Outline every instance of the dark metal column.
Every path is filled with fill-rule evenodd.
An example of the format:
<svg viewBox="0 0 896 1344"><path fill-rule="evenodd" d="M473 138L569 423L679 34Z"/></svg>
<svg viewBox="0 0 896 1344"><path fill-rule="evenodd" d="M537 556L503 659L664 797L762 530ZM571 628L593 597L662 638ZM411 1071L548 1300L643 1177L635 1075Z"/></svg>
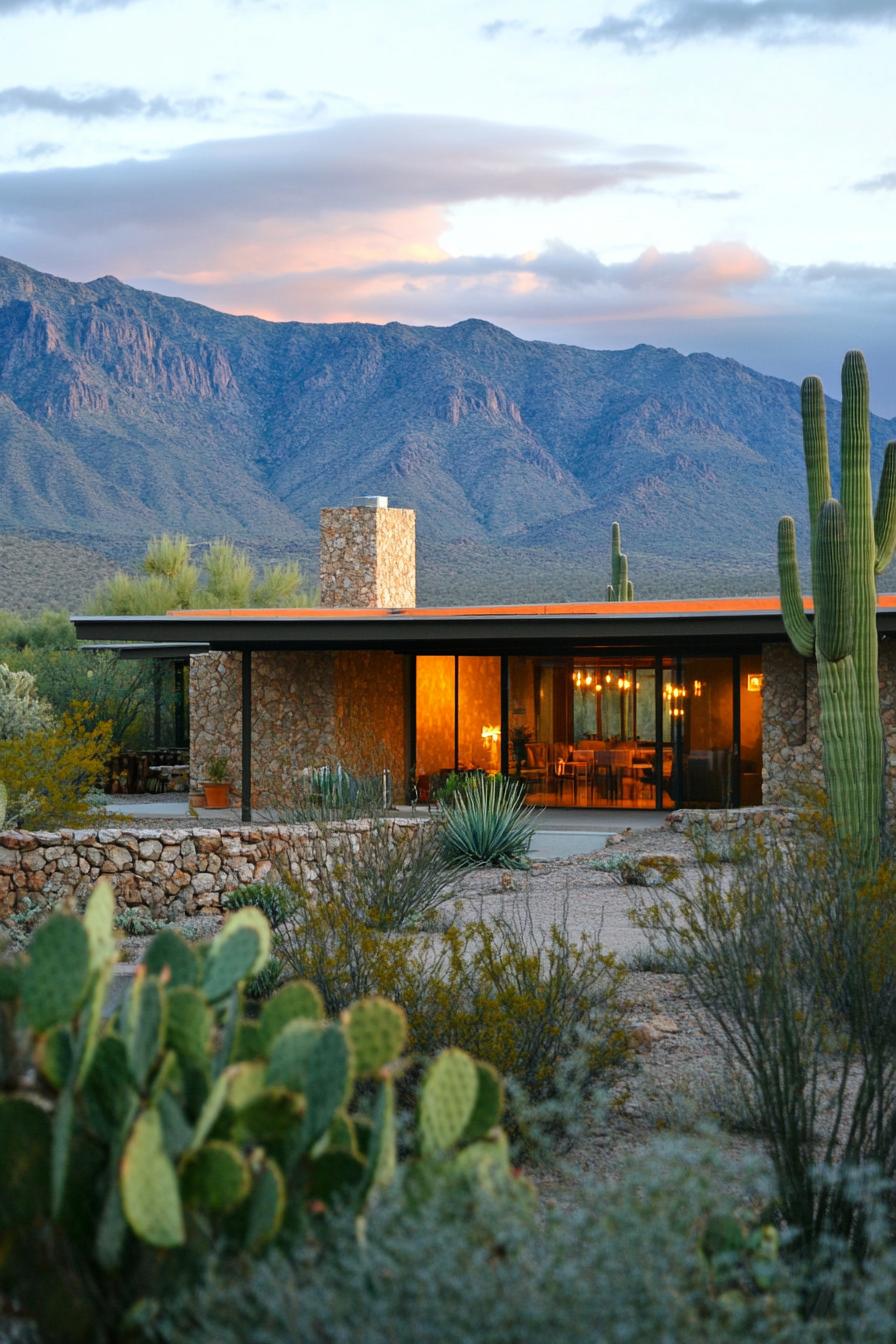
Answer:
<svg viewBox="0 0 896 1344"><path fill-rule="evenodd" d="M252 822L252 720L251 685L252 679L251 650L245 649L242 654L241 744L242 803L241 818L243 822Z"/></svg>
<svg viewBox="0 0 896 1344"><path fill-rule="evenodd" d="M174 679L174 744L176 748L181 749L187 745L185 722L185 681L184 674L185 664L179 660L175 660L173 665Z"/></svg>
<svg viewBox="0 0 896 1344"><path fill-rule="evenodd" d="M507 654L502 654L500 660L500 771L506 777L509 773L509 754L510 744L508 739L509 731L509 660Z"/></svg>
<svg viewBox="0 0 896 1344"><path fill-rule="evenodd" d="M152 665L153 720L153 747L156 752L161 748L161 715L162 683L162 667L159 659L154 659Z"/></svg>

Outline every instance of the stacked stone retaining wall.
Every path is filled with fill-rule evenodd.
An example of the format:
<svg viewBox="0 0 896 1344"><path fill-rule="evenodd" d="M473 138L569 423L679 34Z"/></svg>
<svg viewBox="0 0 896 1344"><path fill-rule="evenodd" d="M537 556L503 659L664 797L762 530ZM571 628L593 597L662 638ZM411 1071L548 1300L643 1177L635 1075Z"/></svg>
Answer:
<svg viewBox="0 0 896 1344"><path fill-rule="evenodd" d="M373 822L363 820L328 824L320 828L310 825L235 826L227 828L62 830L58 832L0 832L0 920L30 907L82 902L101 875L111 880L119 908L163 920L222 911L224 894L242 885L264 879L282 866L313 891L322 859L331 865L349 848L356 849ZM406 819L390 819L387 824L396 830L422 823Z"/></svg>

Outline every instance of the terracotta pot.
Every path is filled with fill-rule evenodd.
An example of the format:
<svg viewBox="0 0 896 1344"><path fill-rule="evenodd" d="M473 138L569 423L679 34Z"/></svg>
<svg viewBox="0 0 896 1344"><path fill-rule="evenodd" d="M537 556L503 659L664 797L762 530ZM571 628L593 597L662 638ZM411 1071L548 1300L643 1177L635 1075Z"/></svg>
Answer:
<svg viewBox="0 0 896 1344"><path fill-rule="evenodd" d="M220 783L204 782L205 807L209 809L226 809L229 805L229 786L228 782Z"/></svg>

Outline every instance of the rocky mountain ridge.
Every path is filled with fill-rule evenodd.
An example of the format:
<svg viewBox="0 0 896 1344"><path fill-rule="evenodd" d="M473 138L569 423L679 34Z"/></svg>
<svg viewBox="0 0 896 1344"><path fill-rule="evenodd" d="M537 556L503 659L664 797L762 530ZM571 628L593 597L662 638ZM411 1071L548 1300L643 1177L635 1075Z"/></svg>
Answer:
<svg viewBox="0 0 896 1344"><path fill-rule="evenodd" d="M275 323L227 314L130 287L109 276L82 285L0 259L0 532L87 544L103 554L118 553L162 528L184 530L196 539L226 533L251 546L313 556L319 507L374 492L416 509L426 564L463 579L464 559L476 551L476 571L456 599L516 600L570 597L601 590L610 521L619 516L630 551L641 558L641 590L661 590L663 577L696 590L748 588L772 571L776 519L784 511L805 517L798 388L725 359L649 347L607 352L524 340L476 318L446 328L354 323ZM896 432L896 421L874 420L875 455ZM830 402L831 430L836 435L840 406Z"/></svg>

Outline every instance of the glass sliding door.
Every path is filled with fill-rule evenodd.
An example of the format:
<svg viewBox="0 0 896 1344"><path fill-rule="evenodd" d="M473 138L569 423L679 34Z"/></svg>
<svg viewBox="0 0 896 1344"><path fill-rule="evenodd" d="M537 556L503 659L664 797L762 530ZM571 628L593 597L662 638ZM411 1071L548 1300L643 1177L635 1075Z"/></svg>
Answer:
<svg viewBox="0 0 896 1344"><path fill-rule="evenodd" d="M729 657L687 657L681 661L681 679L675 689L680 692L677 703L683 712L678 716L681 745L681 796L684 807L723 808L734 806L736 798L737 782L735 760L733 659Z"/></svg>
<svg viewBox="0 0 896 1344"><path fill-rule="evenodd" d="M454 769L456 757L455 724L456 692L456 659L452 656L421 656L416 659L416 737L415 770L418 777L427 777Z"/></svg>
<svg viewBox="0 0 896 1344"><path fill-rule="evenodd" d="M496 772L501 769L501 656L426 655L416 657L415 688L416 718L415 773L422 796L428 796L429 781L443 778L452 771L477 770Z"/></svg>
<svg viewBox="0 0 896 1344"><path fill-rule="evenodd" d="M511 772L525 781L530 801L538 806L656 808L664 759L657 749L658 700L656 658L593 654L551 658L510 657L508 661L509 759Z"/></svg>
<svg viewBox="0 0 896 1344"><path fill-rule="evenodd" d="M498 771L503 767L525 784L528 800L539 807L669 809L675 807L718 808L758 804L762 796L762 675L760 654L713 656L639 655L596 651L592 653L506 657L506 704L502 705L500 656L419 656L416 661L416 774L426 780L420 794L453 770Z"/></svg>
<svg viewBox="0 0 896 1344"><path fill-rule="evenodd" d="M739 717L740 725L739 748L740 796L738 800L741 806L756 806L762 803L762 726L763 680L761 658L760 654L742 655L739 660Z"/></svg>
<svg viewBox="0 0 896 1344"><path fill-rule="evenodd" d="M499 772L501 763L501 660L499 656L459 656L458 661L458 694L457 705L458 741L457 768L464 770L483 770L490 773Z"/></svg>

